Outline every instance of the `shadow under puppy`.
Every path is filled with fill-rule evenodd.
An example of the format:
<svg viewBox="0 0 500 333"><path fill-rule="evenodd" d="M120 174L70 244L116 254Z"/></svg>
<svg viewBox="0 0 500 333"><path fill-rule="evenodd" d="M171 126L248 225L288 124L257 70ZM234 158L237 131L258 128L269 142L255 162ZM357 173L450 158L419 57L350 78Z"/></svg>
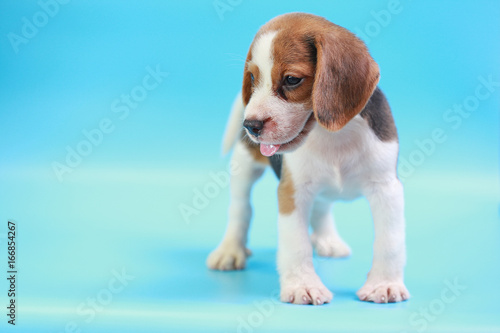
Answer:
<svg viewBox="0 0 500 333"><path fill-rule="evenodd" d="M370 55L364 43L349 31L318 16L300 13L292 13L279 16L270 21L259 30L250 47L245 64L242 92L237 98L229 121L224 143L226 151L234 145L233 159L241 168L241 172L232 176L228 227L222 242L209 256L207 264L211 269L226 270L242 269L250 252L246 247L248 230L251 217L250 193L253 185L267 166L272 165L280 179L278 190L279 213L278 224L278 265L282 301L298 304L323 304L331 301L333 295L323 284L314 269L312 261L313 245L320 256L343 257L350 255L350 249L337 233L331 212L332 202L336 200L351 200L363 195L368 199L374 220L375 234L373 262L365 284L357 293L360 300L381 303L404 301L410 297L403 281L405 261L405 230L403 189L396 172L399 145L397 134L390 108L378 85L380 69ZM312 235L308 233L309 220L312 227Z"/></svg>

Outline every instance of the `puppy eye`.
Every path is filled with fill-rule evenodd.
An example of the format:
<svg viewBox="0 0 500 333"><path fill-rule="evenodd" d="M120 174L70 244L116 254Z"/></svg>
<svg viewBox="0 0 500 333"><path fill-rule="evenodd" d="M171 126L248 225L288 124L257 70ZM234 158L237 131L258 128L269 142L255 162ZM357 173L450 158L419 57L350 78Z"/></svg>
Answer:
<svg viewBox="0 0 500 333"><path fill-rule="evenodd" d="M254 82L254 75L251 73L250 73L252 85Z"/></svg>
<svg viewBox="0 0 500 333"><path fill-rule="evenodd" d="M286 86L291 87L296 86L302 82L303 80L302 78L298 78L293 76L286 76L284 82Z"/></svg>

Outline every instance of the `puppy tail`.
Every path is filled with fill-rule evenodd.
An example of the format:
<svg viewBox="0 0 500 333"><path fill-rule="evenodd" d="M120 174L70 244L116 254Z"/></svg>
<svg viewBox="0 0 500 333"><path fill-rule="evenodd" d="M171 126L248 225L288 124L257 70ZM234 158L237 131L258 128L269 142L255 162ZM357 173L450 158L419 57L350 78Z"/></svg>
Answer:
<svg viewBox="0 0 500 333"><path fill-rule="evenodd" d="M244 106L241 93L241 91L237 96L233 103L232 109L227 123L225 132L222 144L222 154L225 155L230 151L237 140L240 133L241 133L243 126Z"/></svg>

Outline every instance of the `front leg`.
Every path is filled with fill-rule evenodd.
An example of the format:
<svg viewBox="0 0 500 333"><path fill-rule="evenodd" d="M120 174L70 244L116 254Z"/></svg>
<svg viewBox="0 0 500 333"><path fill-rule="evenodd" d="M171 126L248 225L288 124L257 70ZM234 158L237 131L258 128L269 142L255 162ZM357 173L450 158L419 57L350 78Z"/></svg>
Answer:
<svg viewBox="0 0 500 333"><path fill-rule="evenodd" d="M312 304L319 305L330 302L333 296L331 292L324 286L314 269L312 259L312 248L308 234L308 219L309 211L313 201L312 192L302 186L295 187L292 176L284 162L278 191L279 211L278 227L279 233L278 256L278 270L280 275L281 301L297 304Z"/></svg>
<svg viewBox="0 0 500 333"><path fill-rule="evenodd" d="M378 303L397 302L407 300L411 296L403 283L404 273L404 268L406 260L405 239L404 202L402 185L397 178L387 183L374 185L373 190L366 194L373 214L375 234L373 263L366 282L364 286L357 292L358 297L364 301L372 301Z"/></svg>
<svg viewBox="0 0 500 333"><path fill-rule="evenodd" d="M245 267L247 258L251 253L246 247L248 230L252 213L252 209L250 203L250 195L252 187L263 173L266 165L256 160L249 147L240 141L236 144L232 158L232 162L239 168L239 172L235 173L231 176L230 193L231 191L231 201L229 209L229 217L226 232L223 239L219 245L209 256L207 260L207 266L212 269L219 270L239 270Z"/></svg>

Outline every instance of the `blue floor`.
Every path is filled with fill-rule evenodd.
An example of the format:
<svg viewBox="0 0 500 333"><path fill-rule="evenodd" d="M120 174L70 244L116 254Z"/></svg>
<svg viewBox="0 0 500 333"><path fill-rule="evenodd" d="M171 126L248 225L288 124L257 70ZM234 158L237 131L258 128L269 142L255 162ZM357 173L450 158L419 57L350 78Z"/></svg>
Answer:
<svg viewBox="0 0 500 333"><path fill-rule="evenodd" d="M370 267L372 236L371 220L367 203L363 200L338 204L334 209L340 232L353 249L353 257L342 260L315 258L315 266L326 285L335 293L332 303L321 307L287 305L278 302L278 277L275 269L276 225L275 200L267 200L277 183L269 171L254 191L255 216L249 244L254 253L245 272L216 272L207 270L204 263L208 253L218 242L224 230L228 190L224 187L202 214L186 223L176 207L196 188L208 181L205 171L195 169L174 174L169 170L126 171L115 177L82 168L71 182L61 185L40 175L18 173L2 174L1 208L16 217L18 225L19 306L16 330L22 332L70 332L74 329L91 332L291 332L500 332L499 287L500 233L498 214L498 193L491 184L498 179L489 176L443 175L422 174L411 178L406 184L408 251L406 283L413 297L408 301L398 304L374 304L357 301L355 294ZM457 178L461 178L462 188L446 190ZM4 280L0 286L4 291L7 287Z"/></svg>
<svg viewBox="0 0 500 333"><path fill-rule="evenodd" d="M385 0L327 1L236 1L223 0L159 1L88 0L84 1L43 0L37 1L0 1L0 277L0 332L58 333L79 332L273 332L471 332L500 332L500 182L499 177L500 43L500 2L492 0L389 1ZM399 134L400 150L399 174L405 188L408 259L405 282L413 298L401 304L372 304L358 301L354 293L362 286L371 264L373 235L371 216L366 200L338 204L333 208L339 231L354 252L350 258L341 260L314 258L315 267L326 286L336 294L332 302L324 306L296 306L277 302L278 280L275 263L277 232L276 178L269 170L252 193L255 211L248 245L253 252L246 270L239 272L216 272L206 269L205 259L224 234L229 197L227 185L213 186L213 173L224 173L230 159L220 156L220 144L230 106L239 89L246 51L259 27L276 15L299 10L320 15L356 33L364 40L381 69L381 85L391 105ZM8 325L7 222L10 218L17 222L16 326ZM189 217L181 213L207 185L215 192ZM79 158L70 152L83 151ZM53 169L64 164L70 169Z"/></svg>

